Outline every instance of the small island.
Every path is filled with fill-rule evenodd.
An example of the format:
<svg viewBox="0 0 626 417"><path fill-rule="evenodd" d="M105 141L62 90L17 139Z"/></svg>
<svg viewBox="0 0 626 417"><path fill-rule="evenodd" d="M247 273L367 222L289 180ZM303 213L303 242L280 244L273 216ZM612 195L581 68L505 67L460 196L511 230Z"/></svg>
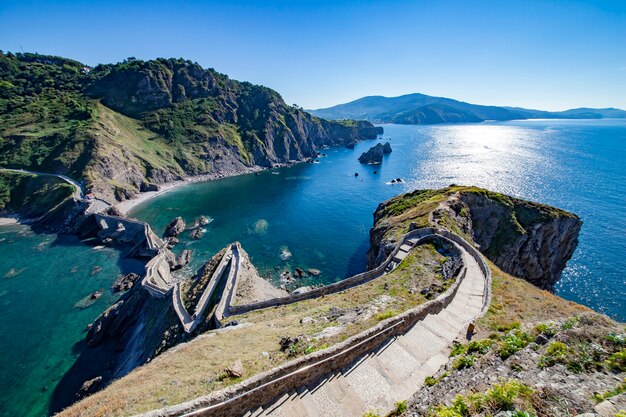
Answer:
<svg viewBox="0 0 626 417"><path fill-rule="evenodd" d="M378 164L382 163L383 155L388 154L392 152L391 146L389 142L387 142L384 144L380 143L372 147L366 152L363 153L358 159L360 163L365 164Z"/></svg>

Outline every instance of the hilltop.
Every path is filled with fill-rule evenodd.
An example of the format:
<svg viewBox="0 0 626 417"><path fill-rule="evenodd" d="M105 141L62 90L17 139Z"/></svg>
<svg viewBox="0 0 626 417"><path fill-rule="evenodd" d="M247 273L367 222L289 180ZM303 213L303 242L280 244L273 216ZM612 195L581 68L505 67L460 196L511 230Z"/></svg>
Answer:
<svg viewBox="0 0 626 417"><path fill-rule="evenodd" d="M325 108L309 111L314 115L325 118L338 120L356 118L378 123L415 124L468 123L490 120L504 121L508 120L545 118L568 119L626 118L626 111L612 108L601 109L583 108L554 112L513 107L489 106L472 104L448 98L437 97L416 93L396 97L368 96L347 103Z"/></svg>
<svg viewBox="0 0 626 417"><path fill-rule="evenodd" d="M99 65L93 68L71 59L28 53L0 53L0 167L30 169L36 171L64 174L81 181L99 197L112 201L128 199L140 191L154 190L159 184L195 175L231 175L256 167L270 167L316 157L316 148L327 145L342 145L364 139L373 139L383 131L368 122L349 121L339 122L320 119L297 107L287 105L276 91L263 86L232 80L226 75L187 60L162 58L146 61L130 58L120 63Z"/></svg>

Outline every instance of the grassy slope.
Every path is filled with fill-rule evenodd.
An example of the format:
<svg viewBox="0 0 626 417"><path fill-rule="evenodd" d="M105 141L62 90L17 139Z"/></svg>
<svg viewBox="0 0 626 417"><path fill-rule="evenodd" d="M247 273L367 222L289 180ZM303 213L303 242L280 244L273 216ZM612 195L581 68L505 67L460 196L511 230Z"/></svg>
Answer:
<svg viewBox="0 0 626 417"><path fill-rule="evenodd" d="M35 218L41 216L71 197L74 191L73 187L60 179L55 177L45 176L40 176L22 173L0 172L0 211L15 212L29 218Z"/></svg>
<svg viewBox="0 0 626 417"><path fill-rule="evenodd" d="M247 377L271 368L285 361L340 341L376 324L382 319L411 308L426 301L418 292L411 294L407 291L415 286L419 288L440 280L438 273L443 257L435 251L432 245L424 245L413 252L394 272L374 281L343 292L286 306L253 312L232 318L244 325L217 332L209 332L188 343L176 347L118 381L113 382L108 388L72 406L61 415L68 416L90 415L99 416L129 415L190 400L241 380L226 377L223 371L237 360L241 360ZM372 314L363 314L353 323L345 326L334 336L317 340L311 337L326 328L341 326L339 321L332 317L331 307L350 313L362 308ZM285 352L281 352L279 342L284 336L299 337L304 340ZM302 317L311 317L316 321L306 324L300 324ZM392 296L392 300L382 305L381 300L382 295Z"/></svg>
<svg viewBox="0 0 626 417"><path fill-rule="evenodd" d="M430 214L443 202L455 194L466 195L472 194L485 197L503 208L506 218L499 222L494 241L489 248L483 248L488 256L494 254L521 235L526 233L525 229L535 222L539 222L556 217L577 217L566 211L549 206L512 197L473 186L457 186L453 185L439 190L418 190L392 198L383 204L376 213L377 226L385 227L385 236L396 239L403 235L408 230L410 223L414 223L418 227L431 227ZM439 225L465 238L469 241L473 241L473 237L464 233L454 219L445 215ZM461 211L460 216L468 217L469 213Z"/></svg>

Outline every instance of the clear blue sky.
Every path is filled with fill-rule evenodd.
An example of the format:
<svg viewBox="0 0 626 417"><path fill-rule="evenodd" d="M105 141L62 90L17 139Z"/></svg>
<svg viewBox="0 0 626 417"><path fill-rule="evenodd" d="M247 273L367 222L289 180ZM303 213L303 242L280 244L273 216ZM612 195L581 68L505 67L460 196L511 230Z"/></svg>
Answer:
<svg viewBox="0 0 626 417"><path fill-rule="evenodd" d="M450 97L480 104L508 105L554 110L584 106L626 108L626 0L608 1L336 1L169 1L58 1L0 0L0 49L7 51L26 51L67 56L89 64L116 62L130 56L145 59L160 57L183 57L228 74L233 78L266 85L279 91L288 103L296 103L307 108L325 107L369 95L392 96L415 92Z"/></svg>

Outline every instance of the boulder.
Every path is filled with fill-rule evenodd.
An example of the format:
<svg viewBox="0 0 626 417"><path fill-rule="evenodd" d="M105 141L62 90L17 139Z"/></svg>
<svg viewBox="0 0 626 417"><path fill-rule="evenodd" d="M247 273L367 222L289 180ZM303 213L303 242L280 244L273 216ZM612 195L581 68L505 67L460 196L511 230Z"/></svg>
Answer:
<svg viewBox="0 0 626 417"><path fill-rule="evenodd" d="M128 291L140 277L138 274L130 273L126 275L120 275L115 281L112 287L113 292Z"/></svg>
<svg viewBox="0 0 626 417"><path fill-rule="evenodd" d="M192 253L190 249L184 249L177 257L171 252L166 253L166 258L171 270L177 270L182 268L187 265L190 261Z"/></svg>
<svg viewBox="0 0 626 417"><path fill-rule="evenodd" d="M392 152L392 150L391 146L389 142L386 142L383 146L383 152L384 154L388 154Z"/></svg>
<svg viewBox="0 0 626 417"><path fill-rule="evenodd" d="M321 271L319 269L311 268L307 270L308 274L312 276L317 276L321 274Z"/></svg>
<svg viewBox="0 0 626 417"><path fill-rule="evenodd" d="M234 378L239 378L243 376L244 374L244 368L241 360L238 360L226 369L224 371L229 377Z"/></svg>
<svg viewBox="0 0 626 417"><path fill-rule="evenodd" d="M95 392L99 386L102 380L102 376L98 376L94 378L86 381L82 385L80 389L77 394L78 399L83 398Z"/></svg>
<svg viewBox="0 0 626 417"><path fill-rule="evenodd" d="M302 269L298 267L296 267L294 271L296 278L301 278L305 276L305 271Z"/></svg>
<svg viewBox="0 0 626 417"><path fill-rule="evenodd" d="M175 237L169 237L165 239L165 242L167 249L172 249L175 245L179 243L179 239Z"/></svg>
<svg viewBox="0 0 626 417"><path fill-rule="evenodd" d="M147 182L142 182L140 186L140 191L143 192L154 192L159 191L159 186L155 184Z"/></svg>
<svg viewBox="0 0 626 417"><path fill-rule="evenodd" d="M166 228L165 235L167 237L175 237L177 236L185 230L185 223L182 217L178 216L170 222Z"/></svg>
<svg viewBox="0 0 626 417"><path fill-rule="evenodd" d="M199 227L191 231L190 236L191 239L197 240L202 238L205 232L203 228Z"/></svg>

